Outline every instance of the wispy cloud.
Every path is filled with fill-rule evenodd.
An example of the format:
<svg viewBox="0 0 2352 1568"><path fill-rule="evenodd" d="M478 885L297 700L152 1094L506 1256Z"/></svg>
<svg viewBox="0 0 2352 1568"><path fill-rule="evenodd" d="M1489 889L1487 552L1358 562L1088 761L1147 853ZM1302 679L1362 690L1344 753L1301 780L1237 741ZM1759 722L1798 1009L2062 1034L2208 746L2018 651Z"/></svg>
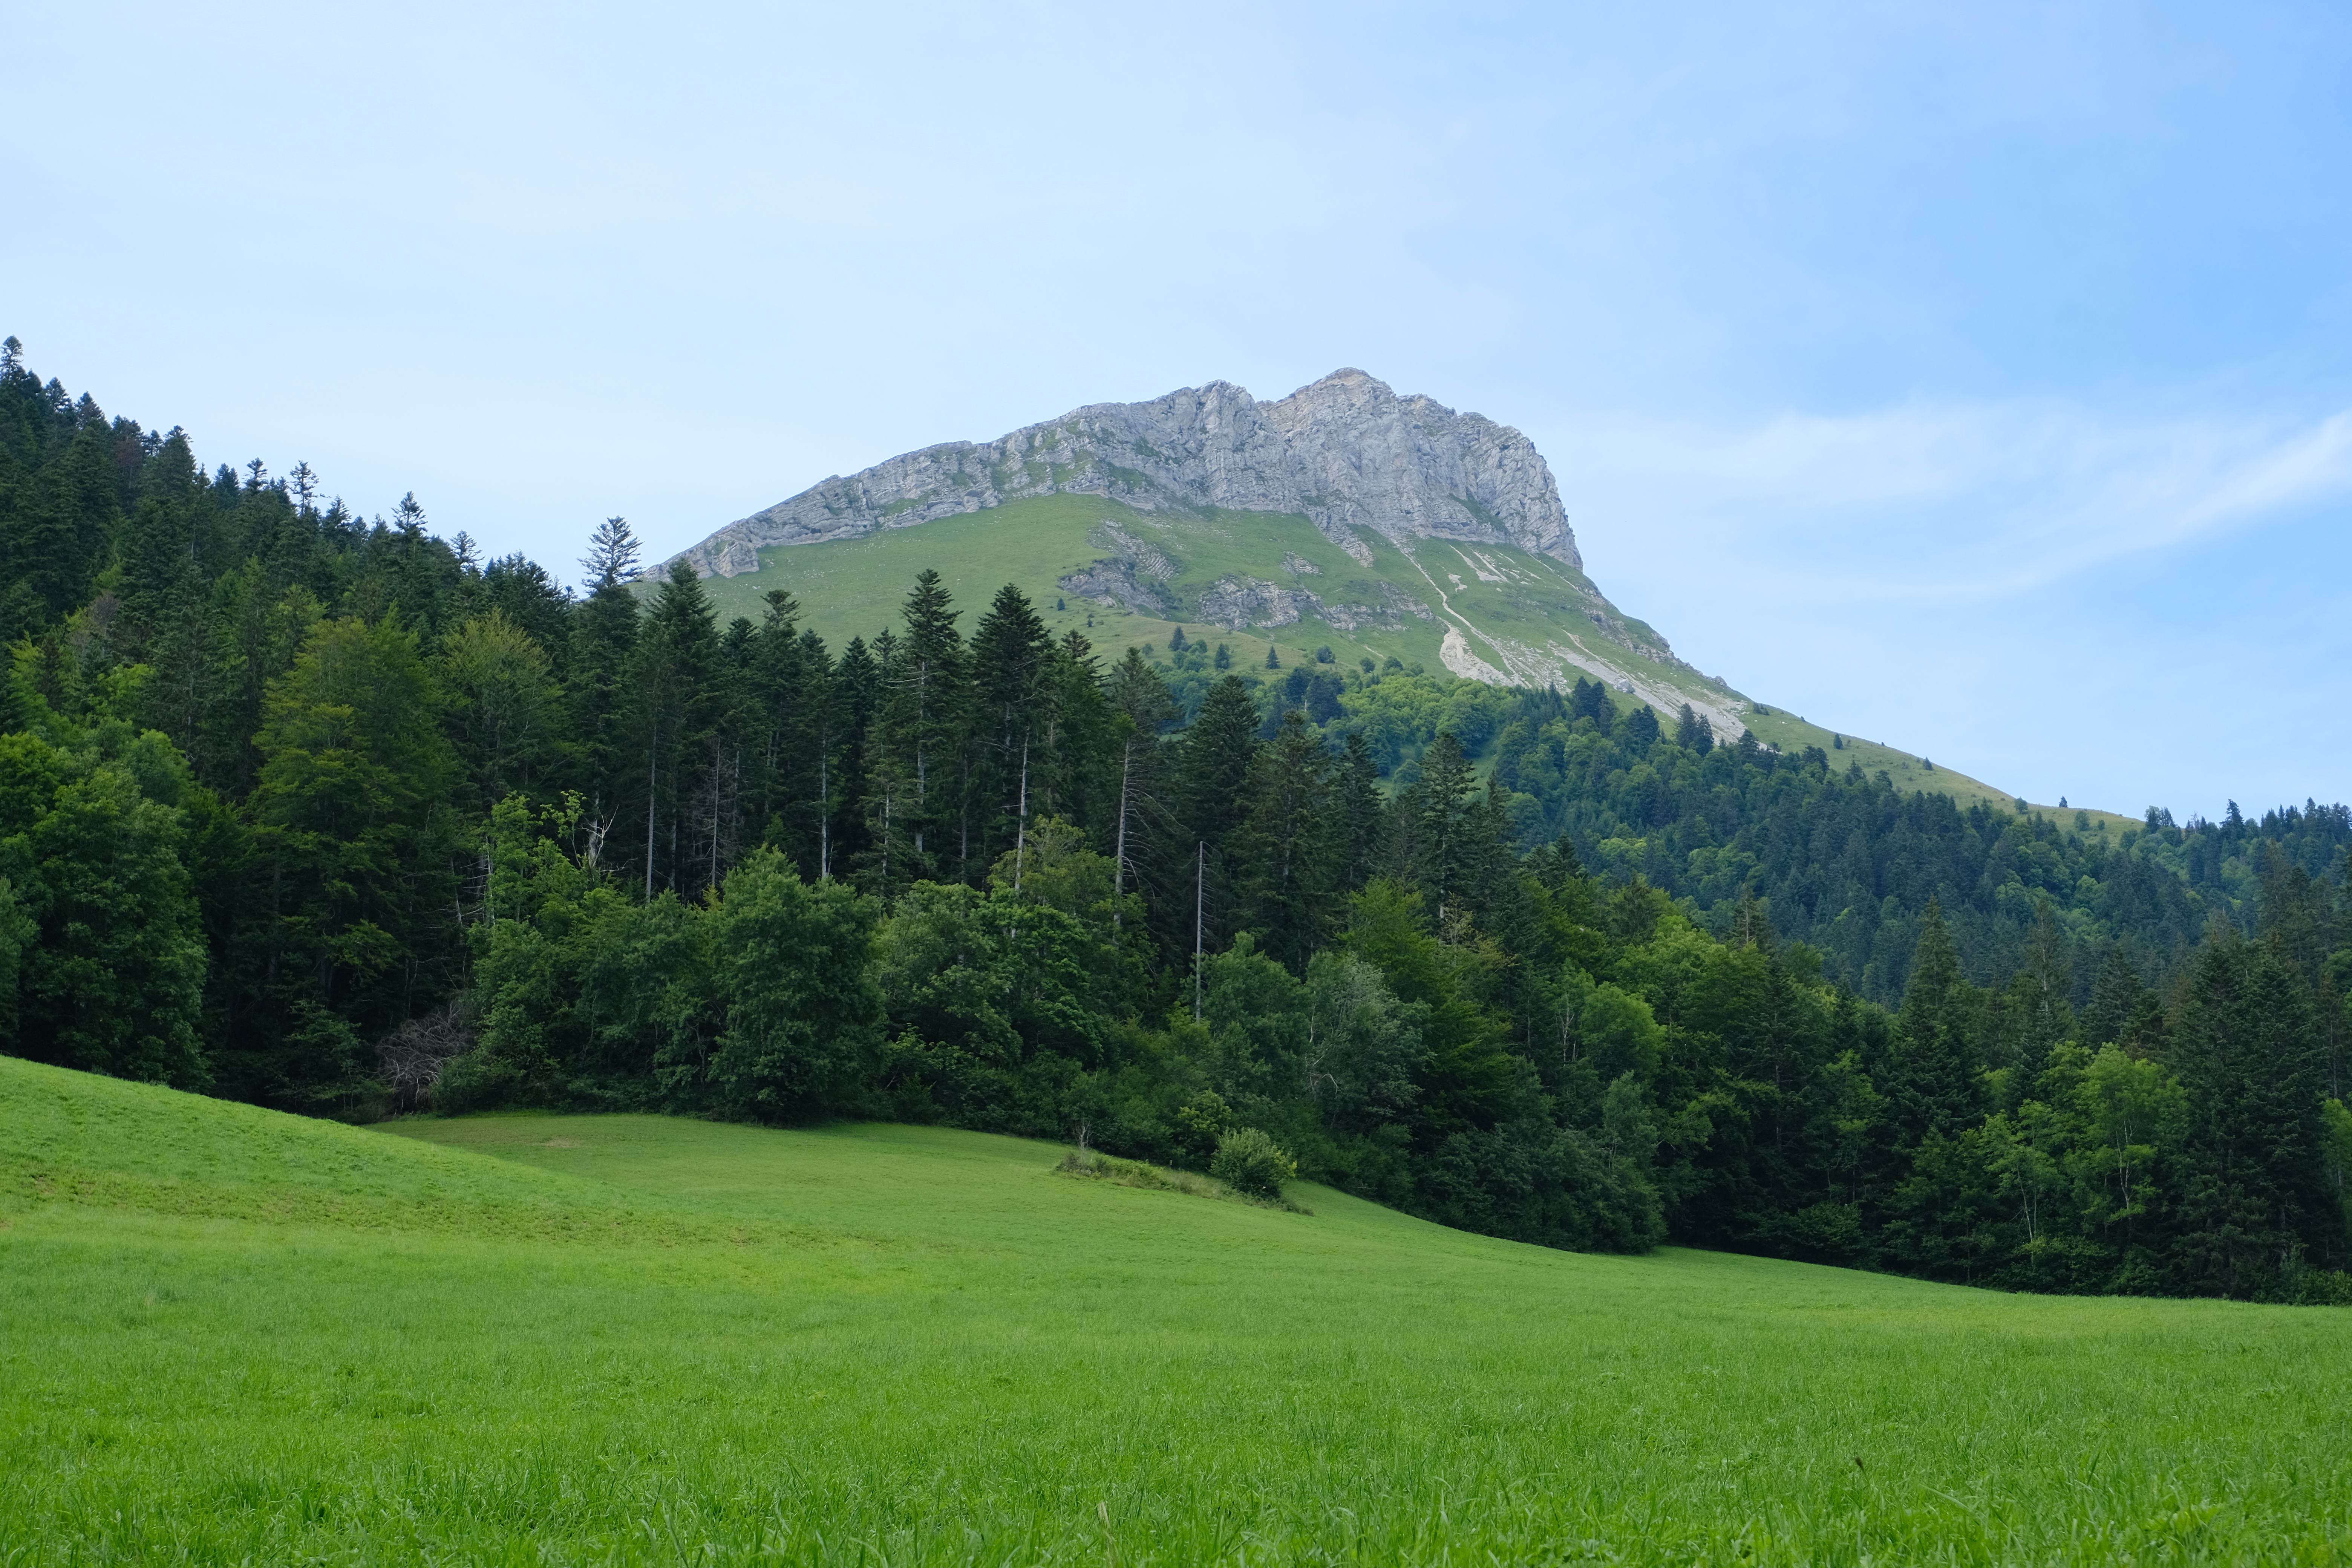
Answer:
<svg viewBox="0 0 2352 1568"><path fill-rule="evenodd" d="M1820 587L1948 604L2008 596L2143 552L2162 550L2352 494L2352 409L2302 422L2197 417L2122 418L2056 403L1913 403L1851 416L1785 415L1743 427L1616 422L1572 435L1562 446L1559 479L1570 509L1601 532L1629 525L1716 549L1750 572L1800 574Z"/></svg>

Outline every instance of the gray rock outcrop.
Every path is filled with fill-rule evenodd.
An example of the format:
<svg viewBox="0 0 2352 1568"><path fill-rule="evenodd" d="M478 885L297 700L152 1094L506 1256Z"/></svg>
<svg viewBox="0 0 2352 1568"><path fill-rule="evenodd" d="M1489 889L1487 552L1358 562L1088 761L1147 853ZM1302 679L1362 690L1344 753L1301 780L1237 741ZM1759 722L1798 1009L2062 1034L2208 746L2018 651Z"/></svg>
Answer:
<svg viewBox="0 0 2352 1568"><path fill-rule="evenodd" d="M1303 514L1344 551L1369 563L1370 549L1359 529L1399 539L1433 537L1510 544L1582 566L1549 468L1526 436L1475 414L1459 414L1421 395L1402 396L1361 371L1342 369L1276 402L1260 402L1229 382L1181 390L1146 403L1094 405L984 444L954 442L910 452L847 478L837 477L722 529L682 554L706 575L756 572L761 547L851 538L1055 493L1102 495L1142 510L1206 507ZM1129 555L1130 568L1149 578L1149 564Z"/></svg>

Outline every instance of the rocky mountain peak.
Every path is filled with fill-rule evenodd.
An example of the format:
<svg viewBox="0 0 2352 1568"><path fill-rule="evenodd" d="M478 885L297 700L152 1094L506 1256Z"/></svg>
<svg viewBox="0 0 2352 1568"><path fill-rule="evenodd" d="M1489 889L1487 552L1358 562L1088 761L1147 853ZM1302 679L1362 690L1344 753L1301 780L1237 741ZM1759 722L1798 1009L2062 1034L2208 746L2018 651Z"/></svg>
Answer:
<svg viewBox="0 0 2352 1568"><path fill-rule="evenodd" d="M1011 500L1057 493L1105 495L1141 510L1208 507L1303 514L1351 556L1371 558L1363 533L1512 544L1582 566L1549 466L1521 432L1418 395L1401 396L1375 376L1344 367L1275 402L1258 402L1245 389L1221 380L1142 403L1092 405L985 443L952 442L908 453L846 478L836 476L724 528L682 554L707 575L758 571L760 548L846 538L998 507Z"/></svg>

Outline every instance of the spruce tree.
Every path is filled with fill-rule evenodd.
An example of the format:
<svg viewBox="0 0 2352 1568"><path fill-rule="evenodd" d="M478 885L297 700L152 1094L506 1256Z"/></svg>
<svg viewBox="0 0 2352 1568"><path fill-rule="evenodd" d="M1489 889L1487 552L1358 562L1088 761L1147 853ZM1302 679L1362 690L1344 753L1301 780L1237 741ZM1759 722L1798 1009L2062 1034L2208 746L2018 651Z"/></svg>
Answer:
<svg viewBox="0 0 2352 1568"><path fill-rule="evenodd" d="M1296 709L1283 713L1274 739L1255 752L1245 787L1249 809L1239 837L1246 924L1257 933L1261 951L1302 976L1308 959L1325 940L1332 899L1333 873L1339 857L1329 798L1329 753Z"/></svg>
<svg viewBox="0 0 2352 1568"><path fill-rule="evenodd" d="M1970 995L1943 919L1939 900L1932 895L1920 919L1912 970L1899 1017L1894 1101L1913 1146L1932 1132L1951 1136L1975 1122L1981 1113L1969 1006Z"/></svg>
<svg viewBox="0 0 2352 1568"><path fill-rule="evenodd" d="M574 779L586 802L592 841L603 844L618 824L623 805L636 773L624 720L629 699L627 682L637 639L641 606L628 585L639 549L625 518L608 517L592 535L589 552L582 563L587 574L588 595L572 617L568 692L572 732L579 741ZM616 841L614 854L626 854Z"/></svg>
<svg viewBox="0 0 2352 1568"><path fill-rule="evenodd" d="M676 561L647 612L626 672L626 735L631 746L631 775L625 780L635 807L627 815L644 832L640 841L632 828L630 851L639 861L639 886L647 899L660 887L691 892L709 881L704 868L686 859L689 844L686 816L711 763L702 751L716 731L721 701L715 615L693 566Z"/></svg>
<svg viewBox="0 0 2352 1568"><path fill-rule="evenodd" d="M745 690L750 704L746 744L751 760L749 804L762 842L783 852L805 877L821 876L821 784L830 763L830 727L814 722L814 701L831 701L830 663L820 662L813 673L798 626L800 606L787 590L776 589L764 594L762 620L751 639L745 662Z"/></svg>
<svg viewBox="0 0 2352 1568"><path fill-rule="evenodd" d="M1055 647L1051 677L1052 696L1044 733L1048 767L1037 778L1045 814L1060 816L1100 840L1115 807L1114 713L1104 686L1104 674L1088 639L1073 627Z"/></svg>
<svg viewBox="0 0 2352 1568"><path fill-rule="evenodd" d="M1164 883L1188 895L1168 909L1162 925L1176 950L1190 953L1194 893L1203 909L1204 939L1210 951L1222 951L1242 921L1238 830L1249 809L1247 788L1260 721L1246 689L1236 677L1226 676L1211 688L1195 720L1177 745L1177 817L1163 853L1172 873Z"/></svg>
<svg viewBox="0 0 2352 1568"><path fill-rule="evenodd" d="M2108 954L2093 986L2090 1003L2082 1016L2079 1032L2080 1042L2093 1049L2111 1044L2125 1047L2137 1056L2145 1053L2134 1025L2142 1017L2145 990L2121 942L2109 947Z"/></svg>
<svg viewBox="0 0 2352 1568"><path fill-rule="evenodd" d="M886 893L957 865L964 848L958 833L963 827L970 689L968 652L954 624L959 616L937 572L926 568L903 605L904 637L877 640L884 653L883 697L868 741L866 811L872 842L870 869L876 889Z"/></svg>
<svg viewBox="0 0 2352 1568"><path fill-rule="evenodd" d="M1422 777L1412 790L1412 810L1416 819L1412 874L1423 889L1441 933L1450 921L1468 911L1466 900L1475 888L1492 846L1490 833L1482 832L1482 813L1472 793L1475 770L1451 730L1442 731L1422 761Z"/></svg>
<svg viewBox="0 0 2352 1568"><path fill-rule="evenodd" d="M2342 1219L2326 1185L2320 1103L2325 1074L2306 985L2269 943L2248 943L2218 921L2190 969L2166 1043L2166 1063L2181 1081L2190 1110L2189 1137L2176 1163L2180 1173L2169 1258L2172 1287L2189 1293L2261 1298L2286 1296L2305 1261L2341 1263Z"/></svg>
<svg viewBox="0 0 2352 1568"><path fill-rule="evenodd" d="M1340 889L1350 891L1360 888L1371 875L1382 832L1383 805L1380 792L1378 765L1361 731L1349 731L1332 781L1338 832L1336 881Z"/></svg>
<svg viewBox="0 0 2352 1568"><path fill-rule="evenodd" d="M1054 641L1027 598L1013 584L1000 589L976 628L970 648L971 680L971 797L967 804L971 838L967 847L960 838L959 876L968 876L972 862L986 868L1005 849L1022 850L1034 807L1047 793L1038 787L1052 773L1055 760L1049 749L1058 694Z"/></svg>
<svg viewBox="0 0 2352 1568"><path fill-rule="evenodd" d="M1111 716L1110 733L1118 747L1116 788L1108 845L1114 860L1114 892L1122 895L1130 889L1150 858L1145 847L1155 835L1173 823L1166 795L1164 732L1177 714L1164 680L1132 644L1108 679L1107 696Z"/></svg>
<svg viewBox="0 0 2352 1568"><path fill-rule="evenodd" d="M882 669L861 637L853 637L832 672L830 714L836 727L838 775L827 781L825 816L821 831L822 875L837 876L863 862L870 845L866 811L868 795L867 738L883 697ZM812 673L822 667L823 646L813 631L803 633L804 646L812 656Z"/></svg>

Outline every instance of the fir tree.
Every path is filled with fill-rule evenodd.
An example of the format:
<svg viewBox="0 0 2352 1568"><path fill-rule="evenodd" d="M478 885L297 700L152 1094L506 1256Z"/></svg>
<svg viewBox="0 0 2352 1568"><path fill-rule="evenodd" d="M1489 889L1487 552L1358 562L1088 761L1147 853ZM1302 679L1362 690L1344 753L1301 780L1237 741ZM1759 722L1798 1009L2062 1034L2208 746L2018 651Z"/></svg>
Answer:
<svg viewBox="0 0 2352 1568"><path fill-rule="evenodd" d="M1299 711L1285 711L1273 741L1256 749L1244 786L1250 811L1241 828L1239 847L1247 923L1257 935L1262 951L1302 976L1309 957L1324 942L1338 857L1329 799L1329 757L1319 737L1307 728Z"/></svg>
<svg viewBox="0 0 2352 1568"><path fill-rule="evenodd" d="M636 771L623 718L629 701L628 679L635 656L640 608L628 584L639 548L624 518L610 517L593 532L583 567L587 571L588 594L571 618L568 694L572 732L579 741L577 778L585 797L592 840L601 844L616 824Z"/></svg>
<svg viewBox="0 0 2352 1568"><path fill-rule="evenodd" d="M701 752L714 732L723 698L715 682L719 666L714 612L691 564L676 561L646 614L627 669L627 732L634 752L635 817L643 824L643 842L631 847L639 853L643 896L651 898L656 887L690 890L709 883L701 867L681 862L686 813L710 764Z"/></svg>
<svg viewBox="0 0 2352 1568"><path fill-rule="evenodd" d="M967 804L971 838L968 847L960 842L959 875L969 876L971 863L992 864L1002 848L1024 849L1033 803L1048 793L1038 787L1053 772L1045 742L1053 734L1057 690L1055 650L1050 636L1024 593L1009 583L1001 588L976 628L970 649L971 679L971 798Z"/></svg>
<svg viewBox="0 0 2352 1568"><path fill-rule="evenodd" d="M2324 1070L2305 986L2269 943L2248 943L2218 921L2192 967L2166 1044L2166 1063L2181 1080L2191 1117L2170 1254L2174 1288L2199 1294L2271 1298L2287 1294L2305 1260L2342 1260L2341 1218L2325 1184L2320 1104Z"/></svg>
<svg viewBox="0 0 2352 1568"><path fill-rule="evenodd" d="M1971 1124L1980 1115L1976 1058L1969 1016L1969 995L1937 899L1931 896L1921 916L1910 976L1898 1022L1899 1042L1895 1066L1895 1105L1914 1145L1932 1131L1950 1132Z"/></svg>
<svg viewBox="0 0 2352 1568"><path fill-rule="evenodd" d="M1109 676L1108 689L1112 734L1118 748L1117 789L1111 832L1115 896L1124 896L1146 858L1143 847L1159 832L1173 826L1165 796L1163 733L1177 715L1164 682L1137 647L1131 645Z"/></svg>
<svg viewBox="0 0 2352 1568"><path fill-rule="evenodd" d="M910 880L931 876L943 858L951 866L961 857L958 831L964 824L963 800L970 689L967 650L954 625L959 614L935 570L921 572L902 609L905 637L877 644L885 653L883 683L886 693L869 738L867 812L877 890L893 890Z"/></svg>
<svg viewBox="0 0 2352 1568"><path fill-rule="evenodd" d="M1210 950L1222 950L1241 922L1238 829L1250 809L1247 790L1260 720L1245 689L1238 679L1228 675L1211 688L1195 720L1177 747L1176 817L1165 858L1181 867L1161 885L1192 891L1196 877L1203 883L1197 890L1205 910L1205 939ZM1192 910L1188 904L1167 911L1174 917L1166 926L1190 939ZM1170 929L1171 949L1189 952L1192 943Z"/></svg>

